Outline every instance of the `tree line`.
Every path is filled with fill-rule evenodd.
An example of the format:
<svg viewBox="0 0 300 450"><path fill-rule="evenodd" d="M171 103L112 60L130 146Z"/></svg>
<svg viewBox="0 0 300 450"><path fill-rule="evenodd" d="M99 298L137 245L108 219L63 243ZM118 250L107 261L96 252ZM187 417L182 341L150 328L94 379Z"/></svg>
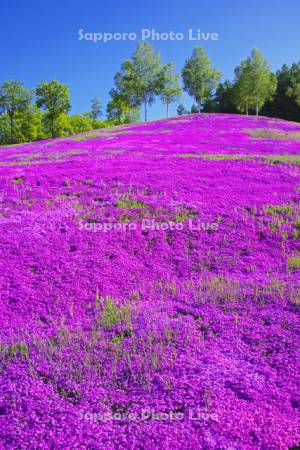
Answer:
<svg viewBox="0 0 300 450"><path fill-rule="evenodd" d="M106 108L106 118L101 121L102 109L100 98L96 95L91 101L90 111L82 114L68 115L71 108L69 87L55 80L43 81L33 90L27 89L21 81L15 80L4 82L0 87L0 144L17 143L73 134L115 124L134 122L139 120L142 107L145 122L147 121L149 107L159 98L165 105L167 118L171 103L179 102L184 90L194 99L195 103L189 112L181 103L177 108L177 114L209 112L255 114L260 114L292 120L300 121L300 63L293 63L290 67L285 65L275 73L272 72L263 54L257 49L253 49L250 55L235 68L233 81L227 80L221 83L222 74L211 62L203 48L196 46L191 56L185 62L181 72L182 88L180 84L180 78L171 62L163 63L159 53L148 42L141 42L137 47L131 58L123 62L114 79L114 86L109 93L110 99Z"/></svg>
<svg viewBox="0 0 300 450"><path fill-rule="evenodd" d="M178 102L184 90L195 100L190 112L181 103L177 109L177 114L208 112L256 114L262 114L296 121L300 121L300 63L294 63L289 68L286 64L274 74L271 70L267 61L261 51L255 48L251 51L250 55L235 68L233 81L227 80L221 83L222 72L214 67L204 49L200 47L195 48L190 58L186 60L181 72L182 89L180 85L180 77L176 73L172 63L162 64L159 53L155 51L151 45L145 42L138 45L136 50L131 59L123 63L120 70L115 76L115 86L110 92L111 100L108 104L108 117L113 120L126 121L139 112L142 105L144 106L144 118L146 122L148 107L159 97L166 105L166 116L168 117L169 105L174 102Z"/></svg>
<svg viewBox="0 0 300 450"><path fill-rule="evenodd" d="M24 87L23 82L16 80L12 80L3 83L0 87L0 144L11 144L24 142L28 142L55 137L74 134L105 126L105 122L98 119L102 115L100 99L97 96L92 99L90 112L79 115L67 115L71 108L69 87L55 80L47 82L43 81L33 90Z"/></svg>

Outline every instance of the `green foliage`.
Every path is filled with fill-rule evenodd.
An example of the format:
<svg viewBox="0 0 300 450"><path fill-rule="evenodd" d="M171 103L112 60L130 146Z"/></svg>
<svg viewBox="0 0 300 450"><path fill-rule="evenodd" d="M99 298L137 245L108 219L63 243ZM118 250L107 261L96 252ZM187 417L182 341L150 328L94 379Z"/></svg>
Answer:
<svg viewBox="0 0 300 450"><path fill-rule="evenodd" d="M293 214L293 210L292 206L288 205L270 205L265 209L265 213L267 214L274 215L286 215L290 216Z"/></svg>
<svg viewBox="0 0 300 450"><path fill-rule="evenodd" d="M24 342L17 342L15 343L8 344L4 343L0 343L0 361L7 360L9 361L15 358L20 357L23 359L27 359L29 356L29 350L28 345Z"/></svg>
<svg viewBox="0 0 300 450"><path fill-rule="evenodd" d="M248 116L250 107L254 102L253 95L251 91L251 68L249 60L243 60L240 64L235 70L235 81L233 95L233 101L236 107L240 112L245 112Z"/></svg>
<svg viewBox="0 0 300 450"><path fill-rule="evenodd" d="M300 164L300 157L296 155L284 154L286 155L261 155L249 154L245 155L239 154L213 154L194 152L196 153L183 153L175 155L180 158L199 158L209 160L216 160L214 161L220 160L224 161L225 160L239 160L241 161L246 160L250 160L252 159L258 161L256 162L275 164L285 163L296 164L296 165Z"/></svg>
<svg viewBox="0 0 300 450"><path fill-rule="evenodd" d="M55 121L55 130L54 134L56 138L57 137L69 135L73 134L73 129L70 121L70 117L65 113L60 113L57 117ZM44 136L47 138L54 137L53 134L53 123L52 118L50 118L48 114L44 114L43 117L43 124Z"/></svg>
<svg viewBox="0 0 300 450"><path fill-rule="evenodd" d="M169 115L169 105L174 102L179 100L182 94L182 91L179 84L179 76L175 72L174 67L172 63L167 63L164 68L165 72L165 77L164 84L161 95L162 102L166 104L167 114L167 118Z"/></svg>
<svg viewBox="0 0 300 450"><path fill-rule="evenodd" d="M177 115L179 115L179 116L188 114L188 111L186 109L183 104L180 104L177 108Z"/></svg>
<svg viewBox="0 0 300 450"><path fill-rule="evenodd" d="M289 258L288 259L288 269L292 270L296 270L300 269L300 257L291 257Z"/></svg>
<svg viewBox="0 0 300 450"><path fill-rule="evenodd" d="M10 142L10 125L9 118L7 114L4 114L0 115L0 144L9 144Z"/></svg>
<svg viewBox="0 0 300 450"><path fill-rule="evenodd" d="M287 88L286 93L290 99L292 99L299 107L300 105L300 64L293 64L290 70L290 76L291 74L290 81L290 86Z"/></svg>
<svg viewBox="0 0 300 450"><path fill-rule="evenodd" d="M111 99L107 105L107 117L108 121L112 121L114 123L119 124L137 122L140 116L139 111L139 107L132 104L129 99L127 94L123 92L119 89L112 89L110 92Z"/></svg>
<svg viewBox="0 0 300 450"><path fill-rule="evenodd" d="M97 129L110 127L114 125L115 124L111 121L107 120L103 120L95 119L97 120L93 120L92 123L93 129Z"/></svg>
<svg viewBox="0 0 300 450"><path fill-rule="evenodd" d="M43 124L43 115L41 111L31 105L29 108L22 112L16 113L14 118L13 133L13 139L14 143L30 142L45 138L44 137ZM10 120L7 114L0 115L0 144L11 144L11 135Z"/></svg>
<svg viewBox="0 0 300 450"><path fill-rule="evenodd" d="M218 111L221 111L225 113L236 113L237 111L233 102L233 94L234 88L233 84L229 80L225 80L225 82L219 85L216 91L216 100L218 107Z"/></svg>
<svg viewBox="0 0 300 450"><path fill-rule="evenodd" d="M300 156L294 155L284 154L286 155L275 155L277 156L271 155L265 155L264 157L269 163L273 164L286 163L290 163L298 165L300 164Z"/></svg>
<svg viewBox="0 0 300 450"><path fill-rule="evenodd" d="M72 134L78 134L87 131L93 130L94 128L94 123L93 119L85 115L81 115L77 114L78 115L74 115L69 118L70 122L73 132Z"/></svg>
<svg viewBox="0 0 300 450"><path fill-rule="evenodd" d="M98 310L99 310L100 307L102 303L102 298L99 294L99 292L98 287L96 291L95 302L95 309Z"/></svg>
<svg viewBox="0 0 300 450"><path fill-rule="evenodd" d="M274 129L273 131L266 129L249 129L248 131L251 135L265 139L269 139L290 140L294 140L299 141L300 139L300 133L289 133Z"/></svg>
<svg viewBox="0 0 300 450"><path fill-rule="evenodd" d="M127 103L133 107L139 107L144 104L145 121L147 121L148 105L154 103L156 95L161 95L165 82L165 70L160 60L160 54L154 50L152 46L146 42L141 42L137 47L131 59L124 62L121 67L121 71L117 73L115 77L116 91Z"/></svg>
<svg viewBox="0 0 300 450"><path fill-rule="evenodd" d="M285 64L282 67L276 74L277 84L277 89L274 97L267 102L263 109L262 113L269 116L283 118L283 119L295 121L300 119L299 87L300 85L300 63L293 63L290 67Z"/></svg>
<svg viewBox="0 0 300 450"><path fill-rule="evenodd" d="M13 183L18 184L22 184L24 181L24 177L16 177L18 178L14 178Z"/></svg>
<svg viewBox="0 0 300 450"><path fill-rule="evenodd" d="M233 113L237 113L237 109L235 105L233 100L234 92L234 85L229 80L225 80L225 82L219 84L217 88L214 96L204 103L204 111L207 112Z"/></svg>
<svg viewBox="0 0 300 450"><path fill-rule="evenodd" d="M132 208L143 209L147 208L147 205L144 203L137 200L132 200L126 197L119 200L117 204L117 207L123 209L130 209Z"/></svg>
<svg viewBox="0 0 300 450"><path fill-rule="evenodd" d="M15 128L15 119L17 115L29 109L31 101L31 91L23 87L23 82L16 80L12 80L3 83L0 87L0 111L6 114L9 119L10 135L10 142L11 144L15 143L15 138L14 134Z"/></svg>
<svg viewBox="0 0 300 450"><path fill-rule="evenodd" d="M182 71L182 77L184 85L184 89L190 96L194 98L198 106L198 112L200 112L204 102L209 99L213 91L217 86L219 79L220 81L221 74L218 70L212 67L209 58L202 47L196 47L193 51L192 56L186 61Z"/></svg>
<svg viewBox="0 0 300 450"><path fill-rule="evenodd" d="M90 132L92 133L87 133L72 137L72 140L77 141L83 141L96 138L100 136L99 132Z"/></svg>
<svg viewBox="0 0 300 450"><path fill-rule="evenodd" d="M113 121L103 121L98 119L99 107L98 98L93 99L93 113L87 113L70 116L67 113L70 107L68 87L59 83L55 80L48 83L44 82L40 83L36 89L37 99L34 105L32 102L32 92L24 87L22 82L16 81L5 82L0 88L0 145L16 144L26 142L30 142L55 136L63 136L76 134L113 125ZM44 113L38 108L42 108L46 111Z"/></svg>
<svg viewBox="0 0 300 450"><path fill-rule="evenodd" d="M100 322L103 327L109 330L115 325L122 322L129 326L130 326L130 311L128 306L118 306L113 299L108 295L104 300L104 305L101 316Z"/></svg>
<svg viewBox="0 0 300 450"><path fill-rule="evenodd" d="M43 113L34 106L31 106L22 113L19 114L16 121L16 126L18 134L17 141L20 142L30 142L38 140L43 139L44 135L43 130Z"/></svg>
<svg viewBox="0 0 300 450"><path fill-rule="evenodd" d="M241 63L235 70L235 82L233 99L236 106L239 111L245 111L247 115L250 110L255 110L257 116L260 110L267 100L273 97L276 90L277 84L277 80L274 74L270 70L266 60L263 55L259 50L254 48L251 53L250 57L243 61Z"/></svg>
<svg viewBox="0 0 300 450"><path fill-rule="evenodd" d="M91 110L90 115L91 119L96 120L102 115L102 111L100 99L98 96L96 96L92 99L91 104Z"/></svg>
<svg viewBox="0 0 300 450"><path fill-rule="evenodd" d="M60 117L63 113L67 113L71 109L70 101L70 97L69 90L68 86L58 82L57 80L52 80L49 82L43 81L37 86L36 91L37 100L36 101L36 105L40 108L45 109L46 113L46 119L50 125L51 135L53 137L59 135L56 122Z"/></svg>
<svg viewBox="0 0 300 450"><path fill-rule="evenodd" d="M259 111L264 104L266 100L273 96L276 90L277 85L277 81L275 76L270 70L267 62L261 52L257 49L253 49L251 53L250 62L250 69L251 67L250 75L251 85L253 96L255 99L255 103L256 115L258 115Z"/></svg>
<svg viewBox="0 0 300 450"><path fill-rule="evenodd" d="M194 114L198 113L198 109L197 105L193 104L191 108L191 109L190 113L193 114Z"/></svg>

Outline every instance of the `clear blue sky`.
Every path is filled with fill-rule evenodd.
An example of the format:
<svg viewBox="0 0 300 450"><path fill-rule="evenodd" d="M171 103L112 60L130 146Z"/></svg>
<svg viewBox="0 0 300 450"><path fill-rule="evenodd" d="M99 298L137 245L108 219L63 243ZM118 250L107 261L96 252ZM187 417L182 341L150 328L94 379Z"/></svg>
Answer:
<svg viewBox="0 0 300 450"><path fill-rule="evenodd" d="M233 68L249 54L254 45L263 51L273 70L280 68L283 63L291 64L300 60L300 0L211 0L152 0L148 1L126 0L115 0L111 1L91 0L80 1L72 0L10 0L1 3L0 53L1 57L0 76L0 83L9 79L22 79L27 86L32 88L42 79L49 80L55 78L69 85L71 90L72 104L72 113L79 113L89 110L91 98L96 95L100 96L105 107L108 97L108 91L113 87L113 77L122 62L132 54L138 41L119 41L94 43L78 39L78 29L93 32L129 32L136 33L140 41L140 30L144 28L154 28L159 32L183 32L186 37L183 41L157 41L152 43L161 53L163 62L173 61L179 72L186 58L190 55L195 45L203 45L213 62L222 72L224 78L233 78ZM219 33L218 41L196 42L187 40L187 29ZM152 107L149 115L150 119L163 117L164 109L159 101ZM190 106L192 102L186 94L183 101L186 106ZM174 115L176 106L171 111Z"/></svg>

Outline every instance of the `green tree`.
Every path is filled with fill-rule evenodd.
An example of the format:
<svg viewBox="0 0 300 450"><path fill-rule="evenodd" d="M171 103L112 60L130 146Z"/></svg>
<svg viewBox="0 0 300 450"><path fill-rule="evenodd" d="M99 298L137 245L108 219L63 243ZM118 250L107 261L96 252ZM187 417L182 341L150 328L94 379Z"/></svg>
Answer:
<svg viewBox="0 0 300 450"><path fill-rule="evenodd" d="M214 89L216 88L222 74L216 69L212 67L209 58L202 47L196 47L193 51L191 58L187 59L182 70L182 77L185 91L192 97L194 98L198 106L198 111L200 114L203 103L211 96Z"/></svg>
<svg viewBox="0 0 300 450"><path fill-rule="evenodd" d="M213 101L214 105L214 110L215 112L226 113L236 113L237 111L233 101L234 89L233 85L229 80L225 80L224 83L220 83L217 88L215 94Z"/></svg>
<svg viewBox="0 0 300 450"><path fill-rule="evenodd" d="M3 83L0 87L0 108L2 112L6 113L9 118L10 124L10 143L13 144L14 142L14 130L15 124L14 122L16 115L28 109L31 103L32 95L31 90L24 88L23 82L16 80L11 80Z"/></svg>
<svg viewBox="0 0 300 450"><path fill-rule="evenodd" d="M41 139L45 137L43 128L43 124L42 120L43 114L39 109L32 105L30 107L23 111L18 114L16 118L16 138L17 142L32 142Z"/></svg>
<svg viewBox="0 0 300 450"><path fill-rule="evenodd" d="M299 107L300 105L300 63L297 64L293 63L290 69L290 84L286 91L286 93Z"/></svg>
<svg viewBox="0 0 300 450"><path fill-rule="evenodd" d="M93 130L94 119L91 118L90 115L83 114L83 115L78 114L69 117L69 121L74 134L78 134L87 131Z"/></svg>
<svg viewBox="0 0 300 450"><path fill-rule="evenodd" d="M164 88L165 76L164 66L162 64L160 58L160 54L154 50L150 44L146 42L141 42L137 47L131 59L123 63L120 72L115 75L115 80L117 91L126 99L127 103L133 106L138 107L144 104L144 113L145 121L147 121L148 115L148 106L154 103L156 96L161 94Z"/></svg>
<svg viewBox="0 0 300 450"><path fill-rule="evenodd" d="M235 104L239 110L246 110L247 115L249 110L250 109L255 110L256 115L258 115L260 110L268 99L272 98L276 90L277 82L276 76L271 71L266 60L263 55L259 50L254 48L251 53L252 54L235 69L236 80L235 81Z"/></svg>
<svg viewBox="0 0 300 450"><path fill-rule="evenodd" d="M197 105L193 104L190 111L191 114L195 114L198 113L198 109Z"/></svg>
<svg viewBox="0 0 300 450"><path fill-rule="evenodd" d="M30 105L28 109L16 113L14 117L14 143L31 142L41 139L47 136L44 134L42 118L43 113L32 105ZM0 117L0 144L8 144L11 142L10 135L10 117L6 114L2 114Z"/></svg>
<svg viewBox="0 0 300 450"><path fill-rule="evenodd" d="M93 120L97 120L102 114L101 102L99 97L97 96L96 96L92 99L91 104L91 109L90 116Z"/></svg>
<svg viewBox="0 0 300 450"><path fill-rule="evenodd" d="M250 107L252 106L255 101L253 90L251 74L251 67L249 59L242 61L239 66L235 67L235 79L233 91L233 102L236 107L240 112L245 112L248 116Z"/></svg>
<svg viewBox="0 0 300 450"><path fill-rule="evenodd" d="M262 112L265 115L282 118L287 120L296 121L300 119L300 107L299 98L297 94L297 86L300 86L300 63L293 63L290 67L284 64L281 69L276 72L277 84L277 88L274 97L268 100L264 106Z"/></svg>
<svg viewBox="0 0 300 450"><path fill-rule="evenodd" d="M44 133L47 138L51 137L55 137L66 136L74 134L74 130L71 123L70 118L70 116L66 113L61 113L55 118L55 122L54 135L53 134L53 124L52 119L47 113L43 113L43 127Z"/></svg>
<svg viewBox="0 0 300 450"><path fill-rule="evenodd" d="M106 113L107 111L107 118L108 120L118 124L135 122L139 120L139 106L136 106L131 103L129 97L118 89L112 89L110 92L111 99L108 103Z"/></svg>
<svg viewBox="0 0 300 450"><path fill-rule="evenodd" d="M175 72L174 65L171 63L166 64L164 69L165 71L165 78L163 87L161 95L162 102L166 105L166 114L169 118L169 108L170 104L174 102L179 100L182 95L182 91L179 84L179 76Z"/></svg>
<svg viewBox="0 0 300 450"><path fill-rule="evenodd" d="M37 86L36 91L37 101L36 99L36 104L39 108L43 108L46 112L46 117L50 124L51 137L55 137L58 132L55 123L59 118L61 114L66 113L70 110L70 97L69 90L68 86L58 82L57 80L52 80L49 82L43 81Z"/></svg>
<svg viewBox="0 0 300 450"><path fill-rule="evenodd" d="M1 145L5 145L10 143L10 122L9 118L7 114L0 114L0 143Z"/></svg>
<svg viewBox="0 0 300 450"><path fill-rule="evenodd" d="M275 75L271 71L266 60L263 55L258 49L254 48L251 53L250 60L249 59L251 71L250 71L253 96L255 99L255 107L256 115L258 115L261 108L269 98L273 96L276 90L277 82Z"/></svg>
<svg viewBox="0 0 300 450"><path fill-rule="evenodd" d="M179 104L181 105L178 105L177 110L177 115L179 115L179 116L188 114L188 111L186 109L183 104Z"/></svg>

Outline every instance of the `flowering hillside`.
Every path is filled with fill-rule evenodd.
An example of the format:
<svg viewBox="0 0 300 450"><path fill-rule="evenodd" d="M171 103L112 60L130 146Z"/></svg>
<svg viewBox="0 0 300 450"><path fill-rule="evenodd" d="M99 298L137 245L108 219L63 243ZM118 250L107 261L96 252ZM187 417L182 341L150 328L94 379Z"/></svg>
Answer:
<svg viewBox="0 0 300 450"><path fill-rule="evenodd" d="M184 116L150 123L107 128L70 137L0 148L0 438L0 449L180 449L283 450L300 444L300 394L299 377L300 345L300 124L250 116L210 114Z"/></svg>

